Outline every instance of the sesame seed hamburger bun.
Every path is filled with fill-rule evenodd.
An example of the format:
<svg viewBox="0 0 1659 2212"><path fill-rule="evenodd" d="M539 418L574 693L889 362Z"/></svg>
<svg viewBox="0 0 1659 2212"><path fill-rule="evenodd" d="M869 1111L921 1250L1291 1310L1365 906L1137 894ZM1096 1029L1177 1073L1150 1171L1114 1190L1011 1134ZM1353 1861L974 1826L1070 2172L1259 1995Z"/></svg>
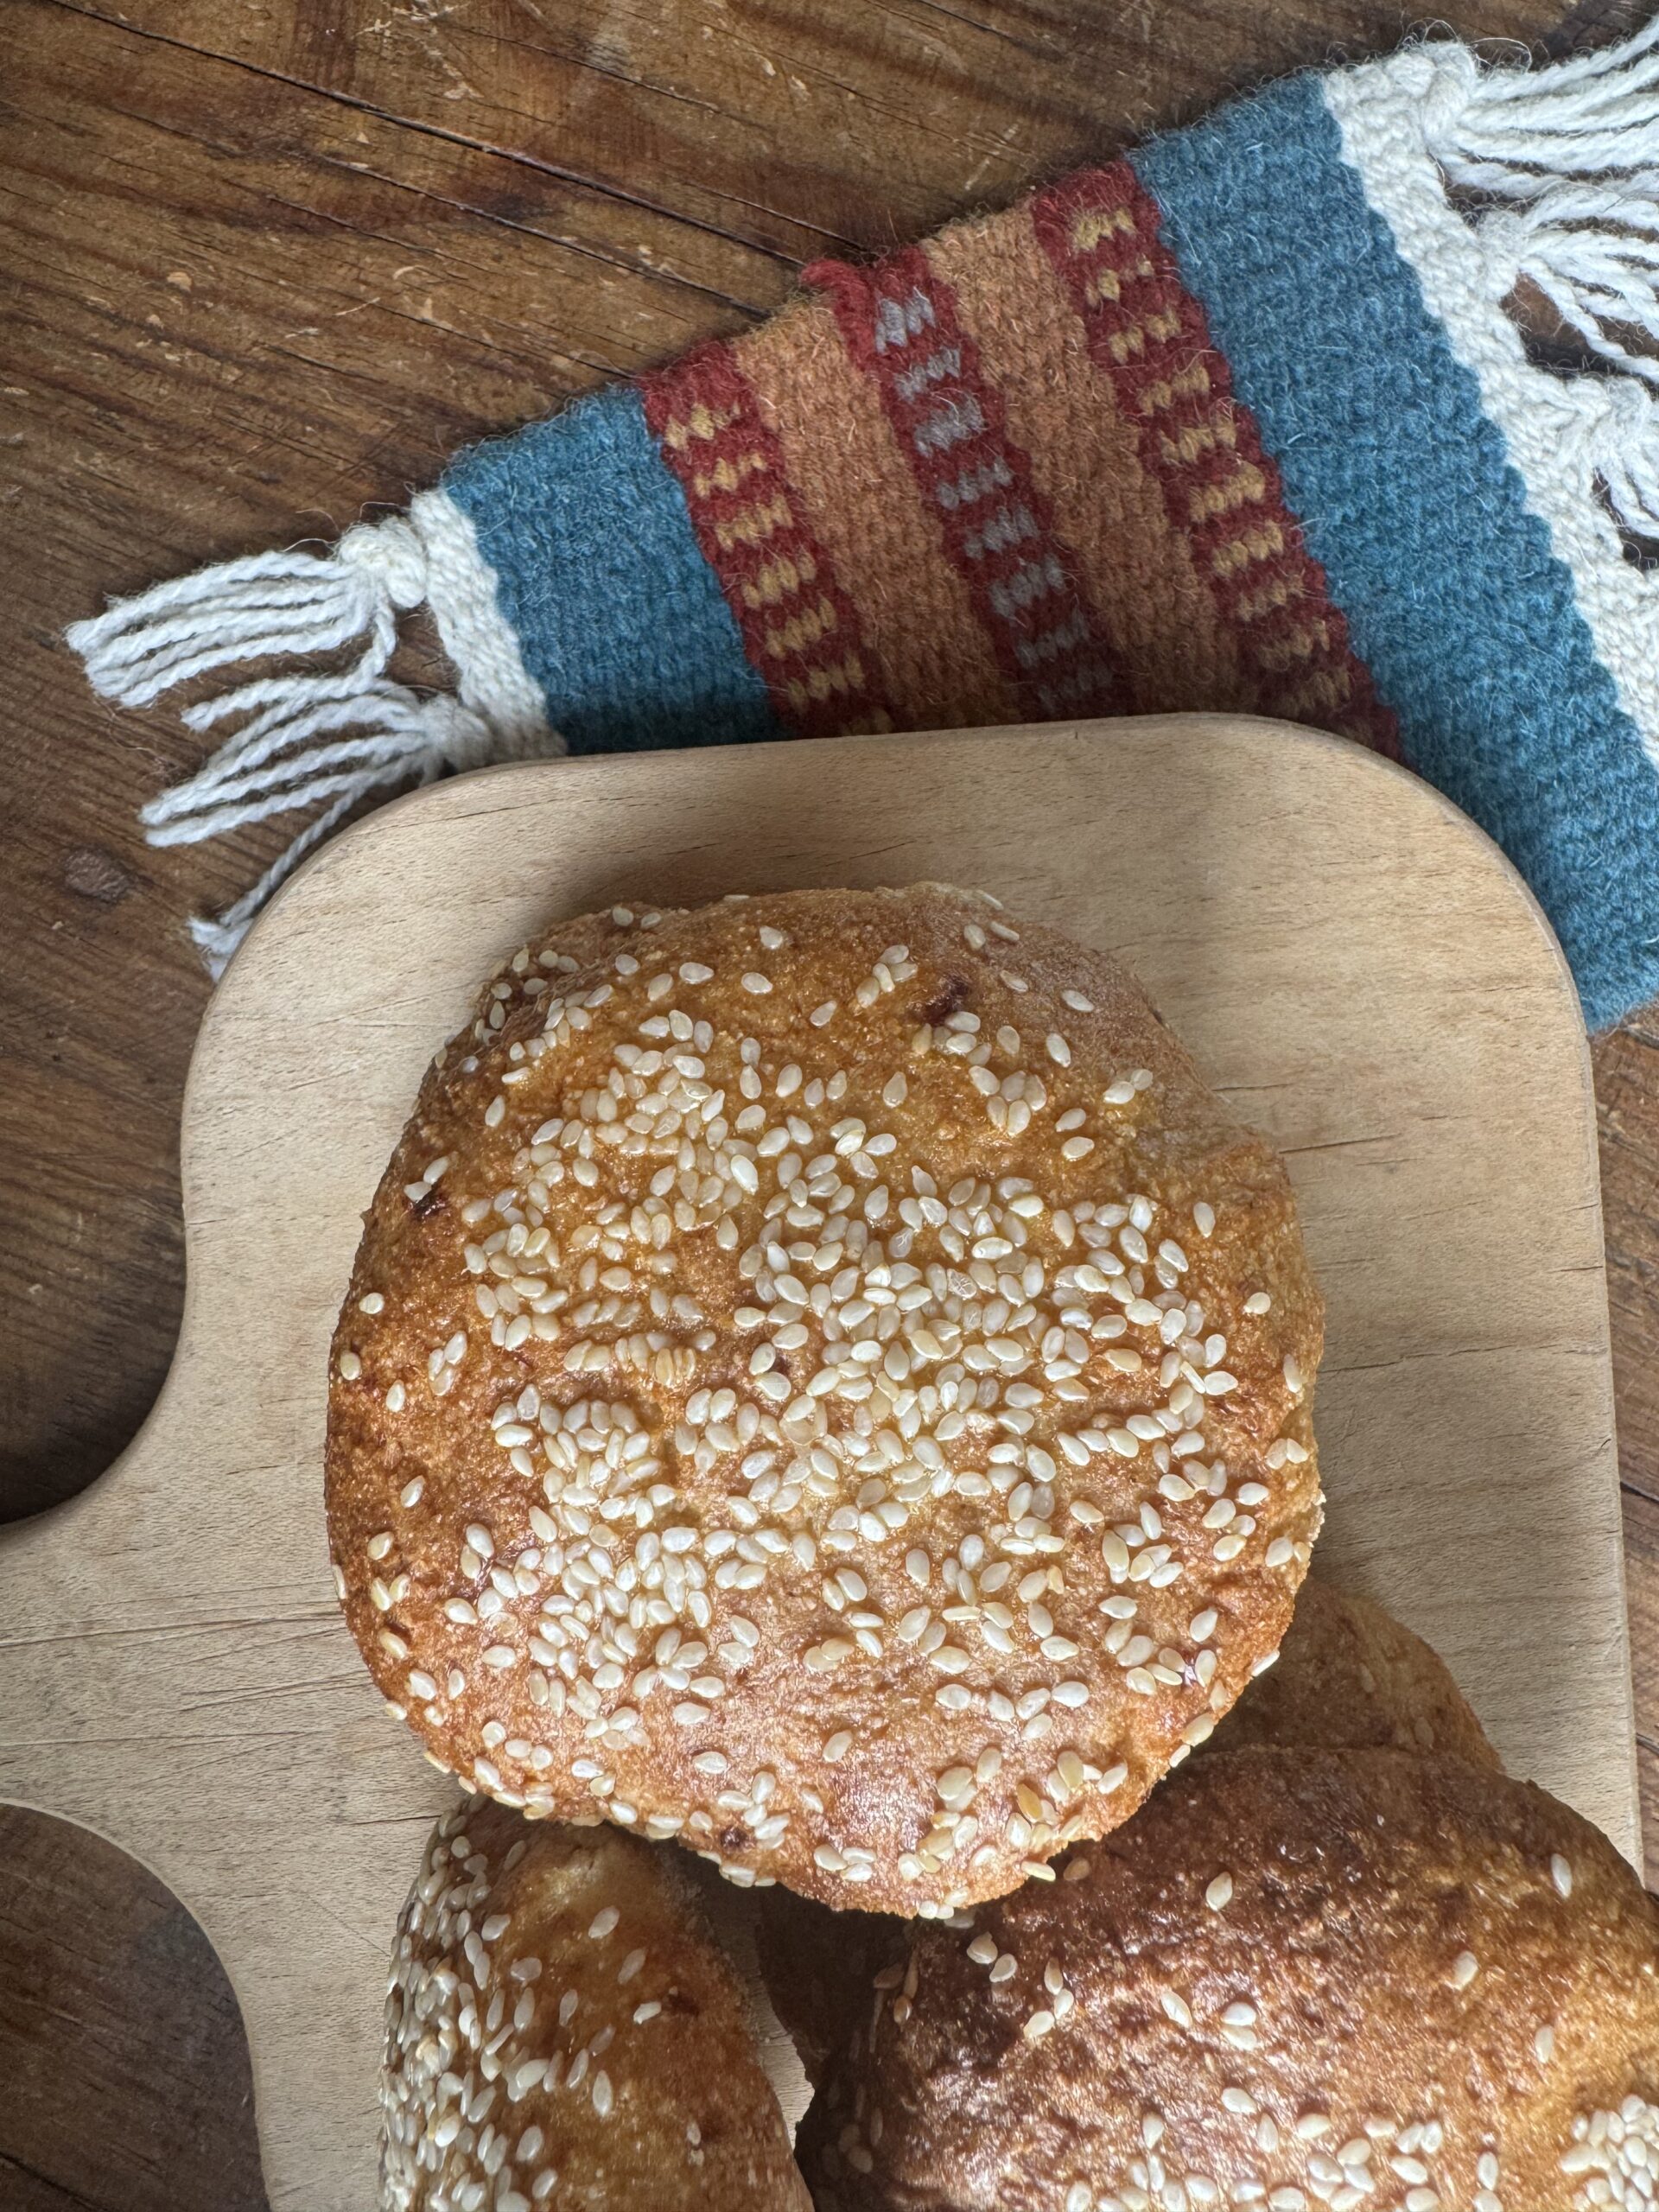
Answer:
<svg viewBox="0 0 1659 2212"><path fill-rule="evenodd" d="M1399 1751L1214 1751L1166 1780L1131 1824L1071 1855L1055 1887L1033 1885L974 1914L970 1929L917 1925L807 2117L798 2151L819 2212L1195 2212L1211 2206L1376 2208L1376 2212L1573 2212L1596 2205L1651 2205L1659 2173L1659 1911L1605 1839L1541 1790L1458 1760Z"/></svg>
<svg viewBox="0 0 1659 2212"><path fill-rule="evenodd" d="M1278 1662L1253 1681L1213 1738L1214 1750L1236 1750L1249 1745L1341 1750L1391 1747L1427 1752L1443 1751L1479 1767L1498 1768L1500 1761L1446 1666L1430 1647L1370 1599L1338 1592L1312 1575L1302 1586Z"/></svg>
<svg viewBox="0 0 1659 2212"><path fill-rule="evenodd" d="M1113 1828L1230 1705L1283 1635L1321 1514L1309 1404L1322 1326L1283 1165L1224 1110L1122 969L1051 931L1014 925L985 897L927 887L755 897L675 915L623 909L563 927L488 985L476 1020L438 1059L371 1210L333 1350L327 1475L331 1550L347 1618L384 1694L468 1786L535 1812L680 1838L740 1882L780 1881L832 1904L944 1913L1039 1874L1067 1841Z"/></svg>
<svg viewBox="0 0 1659 2212"><path fill-rule="evenodd" d="M707 1921L685 1862L610 1829L576 1831L530 1823L504 1808L474 1802L447 1817L434 1833L399 1927L387 2002L383 2107L381 2212L535 2212L536 2207L645 2212L718 2205L728 2212L809 2212L784 2115L758 2056L742 1992Z"/></svg>

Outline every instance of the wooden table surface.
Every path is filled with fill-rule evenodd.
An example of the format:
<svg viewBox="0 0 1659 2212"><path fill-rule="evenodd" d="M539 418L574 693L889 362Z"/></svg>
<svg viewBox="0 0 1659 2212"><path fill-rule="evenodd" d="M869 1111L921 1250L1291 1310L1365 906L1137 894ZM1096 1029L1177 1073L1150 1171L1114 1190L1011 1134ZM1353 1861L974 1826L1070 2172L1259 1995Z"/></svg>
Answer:
<svg viewBox="0 0 1659 2212"><path fill-rule="evenodd" d="M814 254L881 250L1290 67L1388 50L1417 15L1388 0L7 0L0 11L0 660L9 683L0 734L0 1516L38 1509L95 1477L131 1435L162 1377L183 1287L175 1147L183 1075L208 986L181 925L187 910L227 901L277 849L286 825L208 847L156 853L137 833L136 808L198 755L171 715L122 716L92 698L56 633L101 600L218 556L326 534L429 481L458 442L543 413L576 391L763 316ZM238 2212L263 2204L240 2029L222 1974L188 1915L120 1854L60 1824L0 1813L0 2212ZM1659 1885L1659 1012L1595 1044L1649 1881ZM1631 27L1642 0L1587 0L1564 23L1553 0L1454 0L1448 18L1465 36L1522 39L1551 54Z"/></svg>

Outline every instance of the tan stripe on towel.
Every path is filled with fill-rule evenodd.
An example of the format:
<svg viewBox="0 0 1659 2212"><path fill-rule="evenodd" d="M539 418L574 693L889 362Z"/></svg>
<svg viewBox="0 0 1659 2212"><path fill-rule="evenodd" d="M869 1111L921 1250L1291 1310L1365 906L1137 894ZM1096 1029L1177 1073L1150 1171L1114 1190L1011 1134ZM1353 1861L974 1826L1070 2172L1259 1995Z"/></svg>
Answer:
<svg viewBox="0 0 1659 2212"><path fill-rule="evenodd" d="M1255 691L1183 539L1171 526L1161 487L1143 469L1135 429L1122 420L1111 386L1090 359L1083 327L1023 205L1007 213L947 229L927 243L929 258L954 288L960 316L1004 398L1008 431L1029 454L1032 470L1099 610L1135 705L1141 710L1248 708Z"/></svg>
<svg viewBox="0 0 1659 2212"><path fill-rule="evenodd" d="M734 353L782 448L786 474L857 612L863 639L878 661L885 692L899 728L919 728L993 725L1019 719L1017 707L890 428L879 394L847 359L831 308L809 299L733 342Z"/></svg>

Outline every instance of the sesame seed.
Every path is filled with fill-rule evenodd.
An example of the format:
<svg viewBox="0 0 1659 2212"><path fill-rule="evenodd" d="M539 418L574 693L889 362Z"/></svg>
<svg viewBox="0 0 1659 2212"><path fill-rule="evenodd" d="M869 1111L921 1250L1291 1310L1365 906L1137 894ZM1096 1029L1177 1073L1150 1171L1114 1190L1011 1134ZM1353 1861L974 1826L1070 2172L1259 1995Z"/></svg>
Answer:
<svg viewBox="0 0 1659 2212"><path fill-rule="evenodd" d="M1205 1902L1210 1910L1217 1912L1223 1911L1232 1900L1234 1893L1233 1878L1230 1873L1224 1872L1213 1878L1205 1890Z"/></svg>

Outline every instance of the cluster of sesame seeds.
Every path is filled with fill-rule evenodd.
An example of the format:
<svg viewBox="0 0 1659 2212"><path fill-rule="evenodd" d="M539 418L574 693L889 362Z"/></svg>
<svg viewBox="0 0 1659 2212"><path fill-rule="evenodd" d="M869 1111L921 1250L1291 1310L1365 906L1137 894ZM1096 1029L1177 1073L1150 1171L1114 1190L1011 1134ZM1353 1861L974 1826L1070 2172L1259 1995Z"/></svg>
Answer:
<svg viewBox="0 0 1659 2212"><path fill-rule="evenodd" d="M466 1808L449 1815L435 1832L400 1926L389 1986L382 2097L384 2126L383 2202L396 2212L531 2212L550 2202L560 2179L561 2139L610 2118L618 2105L618 2056L630 2068L649 2063L649 2045L631 2051L629 2040L661 2014L667 1985L658 1990L645 1947L630 1942L616 1905L604 1905L563 1937L563 1958L545 1960L512 1943L509 1915L495 1908L499 1885L531 1848L528 1834L515 1840L497 1861L467 1831L476 1815Z"/></svg>
<svg viewBox="0 0 1659 2212"><path fill-rule="evenodd" d="M1561 2171L1579 2183L1573 2200L1575 2208L1649 2208L1659 2202L1659 2107L1635 2094L1625 2097L1617 2110L1599 2110L1579 2118L1573 2125L1573 2142L1561 2161Z"/></svg>
<svg viewBox="0 0 1659 2212"><path fill-rule="evenodd" d="M918 962L897 941L794 1035L717 1029L699 996L721 979L709 961L672 958L636 933L601 982L563 953L518 956L493 988L472 1044L496 1049L486 1128L500 1128L532 1074L548 1112L522 1133L499 1187L470 1191L459 1135L404 1191L415 1211L442 1186L473 1313L429 1349L425 1370L383 1384L388 1413L450 1391L472 1359L533 1373L489 1411L505 1503L456 1533L442 1611L454 1653L417 1652L396 1694L440 1740L458 1705L494 1704L461 1770L476 1787L539 1812L569 1809L573 1782L622 1823L688 1840L745 1882L786 1839L821 1872L855 1886L870 1881L880 1851L793 1772L737 1774L722 1707L779 1634L812 1685L823 1767L833 1771L854 1748L861 1682L899 1663L918 1697L957 1722L960 1752L936 1777L938 1802L898 1859L919 1909L954 1910L995 1862L1034 1872L1130 1776L1136 1720L1119 1721L1125 1700L1174 1702L1178 1758L1205 1738L1233 1693L1221 1674L1227 1618L1181 1590L1241 1560L1298 1580L1307 1545L1261 1528L1274 1473L1306 1463L1295 1355L1284 1355L1286 1433L1236 1459L1224 1433L1239 1383L1210 1301L1259 1327L1272 1300L1247 1284L1203 1287L1217 1205L1119 1185L1141 1117L1158 1115L1151 1071L1085 1079L1089 995L1042 996L1037 1028L988 1023L963 1004L906 1024L894 1064L874 1076L841 1025L916 995ZM927 1124L894 1124L921 1084L932 1101L976 1098L1011 1153L1033 1130L1070 1178L1065 1203L1020 1164L945 1180L929 1171ZM683 1732L692 1773L721 1788L683 1808L645 1809L617 1777L664 1726ZM762 920L734 973L747 999L772 999L790 934ZM731 1270L734 1304L708 1299L709 1252ZM1003 959L1020 939L1013 925L988 919L976 930ZM1087 1196L1076 1179L1101 1136L1109 1162ZM426 1548L418 1492L397 1544ZM617 909L617 926L653 931L663 917ZM1029 977L996 969L1003 988L1030 997ZM599 1058L589 1036L601 1017L615 1042ZM537 1026L499 1034L527 1001ZM350 1345L337 1362L343 1381L363 1373Z"/></svg>

